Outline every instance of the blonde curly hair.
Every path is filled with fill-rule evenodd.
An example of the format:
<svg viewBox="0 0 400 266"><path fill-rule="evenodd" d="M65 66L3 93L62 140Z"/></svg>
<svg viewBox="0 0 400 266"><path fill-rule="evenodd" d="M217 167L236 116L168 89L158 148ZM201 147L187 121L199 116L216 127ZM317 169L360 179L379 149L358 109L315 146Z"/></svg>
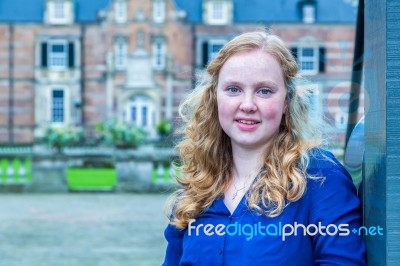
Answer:
<svg viewBox="0 0 400 266"><path fill-rule="evenodd" d="M288 202L293 202L301 198L305 191L307 175L306 171L309 161L308 150L321 145L322 141L322 136L320 128L311 117L311 98L312 90L306 86L296 87L296 82L299 78L298 73L298 67L294 57L279 37L260 31L241 34L233 39L224 46L214 60L210 62L201 80L194 90L180 106L180 114L184 122L183 138L177 146L181 158L180 175L176 176L177 182L183 187L172 195L167 208L170 223L181 229L185 229L191 219L195 219L219 197L225 192L231 179L231 171L233 164L231 141L220 126L218 116L216 91L219 73L223 65L231 56L240 52L259 49L275 57L281 65L287 91L287 106L278 132L269 151L265 155L262 170L249 190L247 197L247 203L250 208L270 217L279 216Z"/></svg>

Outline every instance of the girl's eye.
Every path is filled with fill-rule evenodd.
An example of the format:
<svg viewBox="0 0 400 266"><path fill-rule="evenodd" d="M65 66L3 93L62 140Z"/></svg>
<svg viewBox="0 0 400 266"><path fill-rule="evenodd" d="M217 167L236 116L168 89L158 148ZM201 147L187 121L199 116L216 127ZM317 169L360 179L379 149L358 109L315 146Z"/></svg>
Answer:
<svg viewBox="0 0 400 266"><path fill-rule="evenodd" d="M239 88L235 87L229 87L228 86L227 91L231 93L235 93L239 92Z"/></svg>
<svg viewBox="0 0 400 266"><path fill-rule="evenodd" d="M261 94L266 95L272 92L270 89L264 88L265 89L260 89L258 92Z"/></svg>

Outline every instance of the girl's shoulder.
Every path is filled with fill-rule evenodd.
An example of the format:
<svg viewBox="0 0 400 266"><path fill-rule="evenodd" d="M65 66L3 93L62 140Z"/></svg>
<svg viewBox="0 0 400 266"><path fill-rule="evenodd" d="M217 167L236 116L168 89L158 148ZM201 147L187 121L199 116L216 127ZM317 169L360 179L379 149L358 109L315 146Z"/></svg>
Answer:
<svg viewBox="0 0 400 266"><path fill-rule="evenodd" d="M326 174L326 172L335 171L343 172L344 174L348 175L347 171L344 167L331 152L321 148L313 148L315 149L310 150L308 154L309 158L309 163L307 168L307 172L310 174L314 175L319 173L324 174Z"/></svg>
<svg viewBox="0 0 400 266"><path fill-rule="evenodd" d="M332 153L326 150L320 148L316 148L309 151L309 163L307 168L308 180L308 185L319 190L340 190L344 189L352 191L355 191L355 187L351 176L345 168L337 159Z"/></svg>

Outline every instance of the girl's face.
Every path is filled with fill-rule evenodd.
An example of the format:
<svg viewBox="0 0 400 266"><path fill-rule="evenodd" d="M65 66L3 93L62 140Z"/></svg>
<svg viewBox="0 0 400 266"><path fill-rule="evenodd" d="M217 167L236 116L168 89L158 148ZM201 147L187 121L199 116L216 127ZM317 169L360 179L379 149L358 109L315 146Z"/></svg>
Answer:
<svg viewBox="0 0 400 266"><path fill-rule="evenodd" d="M286 103L286 91L285 84L281 67L277 60L269 54L260 50L252 50L235 54L228 59L222 67L219 73L217 89L217 95L218 115L220 124L225 133L230 137L232 143L232 147L240 147L248 149L264 149L268 147L272 138L279 130Z"/></svg>

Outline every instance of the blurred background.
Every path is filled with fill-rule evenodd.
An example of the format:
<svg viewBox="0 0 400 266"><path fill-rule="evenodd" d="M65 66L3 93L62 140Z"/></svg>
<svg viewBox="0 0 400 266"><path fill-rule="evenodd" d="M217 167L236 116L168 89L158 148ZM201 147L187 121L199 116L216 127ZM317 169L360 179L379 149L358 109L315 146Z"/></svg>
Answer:
<svg viewBox="0 0 400 266"><path fill-rule="evenodd" d="M323 113L331 127L326 131L331 144L327 147L339 158L343 160L349 114L353 114L357 120L363 116L367 94L361 89L358 95L351 94L358 0L125 0L0 0L0 192L0 265L159 265L162 261L166 244L163 235L166 220L163 214L163 205L167 196L176 188L170 163L178 159L174 146L180 121L177 113L180 101L193 89L197 77L225 43L240 33L253 30L265 30L281 37L298 61L301 75L305 77L313 90L313 108ZM352 109L351 104L354 100L359 103Z"/></svg>

